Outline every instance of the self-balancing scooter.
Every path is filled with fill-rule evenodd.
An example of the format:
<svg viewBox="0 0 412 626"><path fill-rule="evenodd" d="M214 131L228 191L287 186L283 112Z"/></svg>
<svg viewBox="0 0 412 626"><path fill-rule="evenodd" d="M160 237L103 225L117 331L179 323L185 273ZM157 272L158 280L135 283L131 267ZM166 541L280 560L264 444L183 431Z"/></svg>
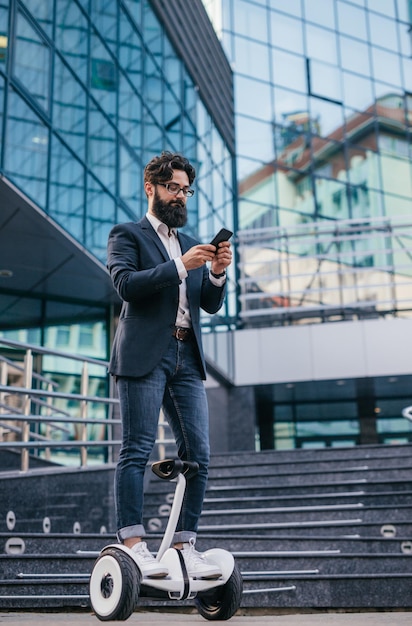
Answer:
<svg viewBox="0 0 412 626"><path fill-rule="evenodd" d="M104 548L95 563L90 577L90 601L95 614L101 621L118 620L126 620L133 612L137 604L139 596L162 600L168 599L179 600L193 599L199 613L207 620L229 620L240 606L243 588L242 576L232 556L228 551L216 548L208 550L204 554L208 561L215 563L223 573L218 580L197 579L189 577L181 551L170 547L178 520L186 486L186 481L198 471L198 464L187 462L177 459L155 462L152 466L152 471L159 477L166 480L178 479L169 520L156 559L168 568L169 574L166 578L142 578L142 574L134 559L133 552L123 544L113 544Z"/></svg>

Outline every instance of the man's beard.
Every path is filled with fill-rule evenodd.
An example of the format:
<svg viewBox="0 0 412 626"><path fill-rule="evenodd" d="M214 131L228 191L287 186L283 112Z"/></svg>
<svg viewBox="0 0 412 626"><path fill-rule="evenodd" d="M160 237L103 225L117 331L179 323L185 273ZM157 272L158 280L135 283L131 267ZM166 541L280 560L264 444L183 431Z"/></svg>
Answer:
<svg viewBox="0 0 412 626"><path fill-rule="evenodd" d="M177 197L168 202L163 201L159 196L156 189L152 207L152 211L156 217L170 228L178 228L184 226L187 221L187 210L184 202Z"/></svg>

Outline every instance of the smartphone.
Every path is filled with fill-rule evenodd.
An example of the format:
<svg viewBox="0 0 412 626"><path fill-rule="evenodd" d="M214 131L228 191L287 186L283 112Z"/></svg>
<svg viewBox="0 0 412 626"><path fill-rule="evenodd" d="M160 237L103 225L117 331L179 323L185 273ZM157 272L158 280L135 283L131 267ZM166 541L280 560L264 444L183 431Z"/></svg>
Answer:
<svg viewBox="0 0 412 626"><path fill-rule="evenodd" d="M211 241L210 244L216 246L217 249L218 244L223 241L227 241L232 237L233 233L233 232L225 228L222 228L215 236Z"/></svg>

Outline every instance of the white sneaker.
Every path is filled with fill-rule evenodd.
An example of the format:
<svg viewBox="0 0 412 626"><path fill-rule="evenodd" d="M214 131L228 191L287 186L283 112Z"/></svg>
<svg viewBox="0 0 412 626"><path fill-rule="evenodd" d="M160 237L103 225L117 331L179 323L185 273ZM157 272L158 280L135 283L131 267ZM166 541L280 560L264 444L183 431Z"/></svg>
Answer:
<svg viewBox="0 0 412 626"><path fill-rule="evenodd" d="M146 542L140 541L133 545L131 549L133 557L141 572L143 578L165 578L169 573L168 568L164 566L158 561L153 556L147 548Z"/></svg>
<svg viewBox="0 0 412 626"><path fill-rule="evenodd" d="M187 543L183 543L183 549L181 550L189 577L200 579L217 579L221 577L222 573L219 567L212 563L208 562L204 555L195 550L195 542L193 538Z"/></svg>

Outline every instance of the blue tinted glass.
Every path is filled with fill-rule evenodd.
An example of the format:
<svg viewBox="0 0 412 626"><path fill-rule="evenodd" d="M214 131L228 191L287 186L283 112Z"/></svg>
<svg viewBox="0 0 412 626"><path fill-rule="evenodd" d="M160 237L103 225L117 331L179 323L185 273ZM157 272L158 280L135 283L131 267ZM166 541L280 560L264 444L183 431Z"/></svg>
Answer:
<svg viewBox="0 0 412 626"><path fill-rule="evenodd" d="M53 126L81 159L85 157L86 113L86 95L85 91L60 59L56 57L55 62L55 71L53 97L54 102L53 111Z"/></svg>
<svg viewBox="0 0 412 626"><path fill-rule="evenodd" d="M140 99L131 86L128 79L120 74L119 98L118 129L130 146L138 152L140 152L142 144L142 104Z"/></svg>
<svg viewBox="0 0 412 626"><path fill-rule="evenodd" d="M97 36L92 35L91 68L91 74L90 85L93 95L107 114L114 116L116 111L116 96L118 88L118 74L116 64L103 45L101 41Z"/></svg>
<svg viewBox="0 0 412 626"><path fill-rule="evenodd" d="M271 39L271 44L277 47L287 49L297 53L303 53L303 42L302 21L286 15L272 11L270 15Z"/></svg>
<svg viewBox="0 0 412 626"><path fill-rule="evenodd" d="M54 0L24 0L25 5L41 27L47 34L50 38L52 36L53 26L53 8Z"/></svg>
<svg viewBox="0 0 412 626"><path fill-rule="evenodd" d="M141 208L141 200L140 196L142 173L142 168L135 155L128 151L125 147L121 146L120 149L120 162L119 183L120 197L136 215L139 215Z"/></svg>
<svg viewBox="0 0 412 626"><path fill-rule="evenodd" d="M126 221L124 220L116 220L115 210L115 206L113 198L105 192L103 188L92 176L88 176L87 183L86 218L86 246L91 252L105 264L107 254L106 251L108 235L111 228L116 221Z"/></svg>
<svg viewBox="0 0 412 626"><path fill-rule="evenodd" d="M6 61L7 56L8 44L8 11L7 7L0 6L0 66L4 65Z"/></svg>
<svg viewBox="0 0 412 626"><path fill-rule="evenodd" d="M116 168L117 164L116 157L116 135L114 130L103 115L96 108L92 107L89 116L89 163L90 167L98 179L113 192L115 191Z"/></svg>
<svg viewBox="0 0 412 626"><path fill-rule="evenodd" d="M76 3L71 0L56 0L56 35L55 40L57 48L61 51L66 60L80 78L85 83L87 78L88 56L88 25L85 17L78 7Z"/></svg>
<svg viewBox="0 0 412 626"><path fill-rule="evenodd" d="M83 223L84 219L84 168L63 145L57 138L53 137L52 144L50 171L50 181L49 212L52 217L80 242L84 243Z"/></svg>
<svg viewBox="0 0 412 626"><path fill-rule="evenodd" d="M50 61L50 51L48 47L22 14L18 13L17 20L14 62L14 74L29 92L39 105L40 105L48 112L49 106Z"/></svg>
<svg viewBox="0 0 412 626"><path fill-rule="evenodd" d="M117 18L118 2L113 2L113 0L92 0L91 5L91 18L94 25L96 27L106 44L116 53L117 43Z"/></svg>
<svg viewBox="0 0 412 626"><path fill-rule="evenodd" d="M143 45L140 37L127 16L121 10L120 17L119 57L119 62L122 68L126 71L129 78L137 90L141 89L143 74Z"/></svg>
<svg viewBox="0 0 412 626"><path fill-rule="evenodd" d="M345 2L338 1L337 5L338 21L338 27L340 32L357 38L367 40L367 34L366 13L363 8L354 6Z"/></svg>
<svg viewBox="0 0 412 626"><path fill-rule="evenodd" d="M42 208L45 208L46 200L46 188L48 141L49 134L47 129L36 115L14 91L10 89L9 93L8 110L14 113L7 118L7 126L5 150L5 172L18 186Z"/></svg>

